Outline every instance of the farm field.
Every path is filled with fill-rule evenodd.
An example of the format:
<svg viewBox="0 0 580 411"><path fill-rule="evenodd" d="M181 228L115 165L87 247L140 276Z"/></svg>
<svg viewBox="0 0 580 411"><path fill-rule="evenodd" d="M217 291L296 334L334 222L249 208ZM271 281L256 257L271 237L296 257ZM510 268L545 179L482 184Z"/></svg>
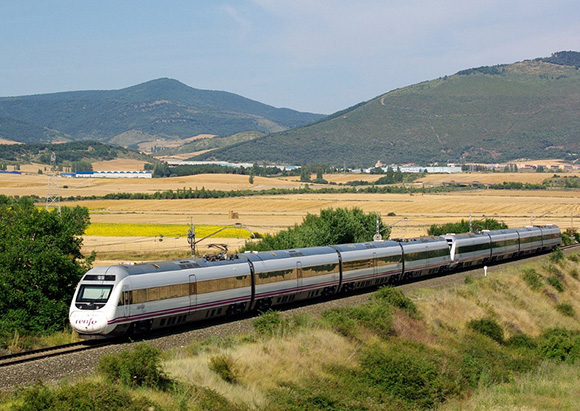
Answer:
<svg viewBox="0 0 580 411"><path fill-rule="evenodd" d="M241 224L253 232L272 234L298 223L309 213L318 214L321 209L358 207L367 213L378 212L385 224L392 224L392 238L423 236L431 224L458 221L462 219L492 217L503 221L511 227L529 225L533 217L533 224L555 223L564 229L580 225L580 191L533 191L476 190L463 192L418 195L400 194L308 194L209 199L169 200L101 200L62 202L62 205L73 206L79 205L89 208L92 223L165 224L187 226L192 222L197 226L207 225L230 226ZM209 189L232 190L253 188L260 189L275 187L297 188L303 184L292 179L255 177L255 184L250 186L248 176L207 174L187 177L136 180L80 179L59 179L61 197L81 195L102 195L112 192L153 192L163 190L202 187ZM84 252L93 250L103 254L123 251L140 250L142 254L179 251L186 255L189 249L185 227L181 235L159 233L154 236L85 236ZM14 175L0 173L0 193L8 195L46 195L47 175L30 174ZM506 181L540 182L552 174L526 173L503 174L471 173L448 175L430 175L425 177L424 184L436 184L446 179L459 181L501 182ZM244 238L224 238L217 235L201 243L199 249L201 253L217 251L206 249L209 242L227 244L230 251L235 251L248 240ZM342 180L346 176L342 175L323 176L330 181ZM363 179L361 175L345 175L354 179ZM158 241L158 234L163 234L163 241Z"/></svg>

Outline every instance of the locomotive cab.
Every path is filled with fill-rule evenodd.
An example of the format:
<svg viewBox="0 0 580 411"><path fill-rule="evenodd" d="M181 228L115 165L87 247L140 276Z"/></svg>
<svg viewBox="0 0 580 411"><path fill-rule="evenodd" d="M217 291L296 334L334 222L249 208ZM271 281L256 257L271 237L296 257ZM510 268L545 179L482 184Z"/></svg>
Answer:
<svg viewBox="0 0 580 411"><path fill-rule="evenodd" d="M69 312L69 318L72 328L82 336L101 333L107 328L111 310L113 310L119 297L118 287L115 287L126 274L124 270L117 267L112 267L96 267L87 272L81 280L73 297Z"/></svg>

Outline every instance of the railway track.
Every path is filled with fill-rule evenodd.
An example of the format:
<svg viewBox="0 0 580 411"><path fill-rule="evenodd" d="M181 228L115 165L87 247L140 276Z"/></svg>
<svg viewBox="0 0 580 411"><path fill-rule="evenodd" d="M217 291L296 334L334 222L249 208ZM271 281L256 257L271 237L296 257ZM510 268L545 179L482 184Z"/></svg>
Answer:
<svg viewBox="0 0 580 411"><path fill-rule="evenodd" d="M86 342L82 341L69 344L62 345L27 351L0 356L0 368L12 365L29 362L60 355L88 350L110 344L112 342Z"/></svg>
<svg viewBox="0 0 580 411"><path fill-rule="evenodd" d="M2 356L0 356L0 369L9 366L18 364L29 363L48 358L90 350L126 341L122 339L112 339L110 340L85 341L23 352ZM438 289L457 280L458 276L462 278L468 275L481 275L482 267L476 267L476 268L460 271L450 275L437 276L399 284L404 289L415 288L418 284L432 282ZM547 254L540 254L499 264L492 265L491 267L497 268L545 257ZM311 301L310 303L298 305L289 305L284 309L290 311L294 309L307 309L318 304L322 301ZM580 244L574 244L566 246L560 248L567 254L580 249ZM177 328L170 333L158 333L145 337L141 336L141 339L152 339L179 332ZM231 322L240 321L248 318L248 314L234 319L220 322L221 324ZM331 303L349 298L348 296L344 296L324 300ZM375 288L360 291L358 294L363 296L374 292ZM203 328L209 327L209 324L198 324ZM183 330L192 330L191 326Z"/></svg>

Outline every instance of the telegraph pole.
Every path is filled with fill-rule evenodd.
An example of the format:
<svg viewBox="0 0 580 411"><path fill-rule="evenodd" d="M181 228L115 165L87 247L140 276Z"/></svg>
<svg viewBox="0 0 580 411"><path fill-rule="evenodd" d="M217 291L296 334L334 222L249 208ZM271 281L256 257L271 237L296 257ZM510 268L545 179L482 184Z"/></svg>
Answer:
<svg viewBox="0 0 580 411"><path fill-rule="evenodd" d="M50 169L48 173L48 184L46 200L46 210L48 211L52 208L56 208L60 217L61 213L60 198L58 180L58 176L56 164L56 155L53 151L51 154L51 164Z"/></svg>

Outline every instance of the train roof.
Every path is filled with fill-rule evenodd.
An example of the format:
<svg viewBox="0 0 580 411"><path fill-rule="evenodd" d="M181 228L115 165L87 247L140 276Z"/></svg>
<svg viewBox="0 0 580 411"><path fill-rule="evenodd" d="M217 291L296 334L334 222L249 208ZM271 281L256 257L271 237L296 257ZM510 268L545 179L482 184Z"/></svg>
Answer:
<svg viewBox="0 0 580 411"><path fill-rule="evenodd" d="M212 260L208 260L204 258L193 258L191 259L149 262L134 264L121 264L121 265L129 275L136 275L149 273L159 271L159 272L176 271L185 269L209 267L220 266L224 266L243 263L246 260L238 258Z"/></svg>
<svg viewBox="0 0 580 411"><path fill-rule="evenodd" d="M284 250L277 250L258 252L244 253L239 257L244 257L251 261L264 260L270 260L297 257L337 253L332 247L326 246L320 246L318 247L300 248Z"/></svg>
<svg viewBox="0 0 580 411"><path fill-rule="evenodd" d="M332 248L341 252L346 252L356 250L364 250L382 248L395 247L399 247L399 243L395 241L388 240L386 241L375 241L363 243L355 243L336 245L331 246Z"/></svg>

